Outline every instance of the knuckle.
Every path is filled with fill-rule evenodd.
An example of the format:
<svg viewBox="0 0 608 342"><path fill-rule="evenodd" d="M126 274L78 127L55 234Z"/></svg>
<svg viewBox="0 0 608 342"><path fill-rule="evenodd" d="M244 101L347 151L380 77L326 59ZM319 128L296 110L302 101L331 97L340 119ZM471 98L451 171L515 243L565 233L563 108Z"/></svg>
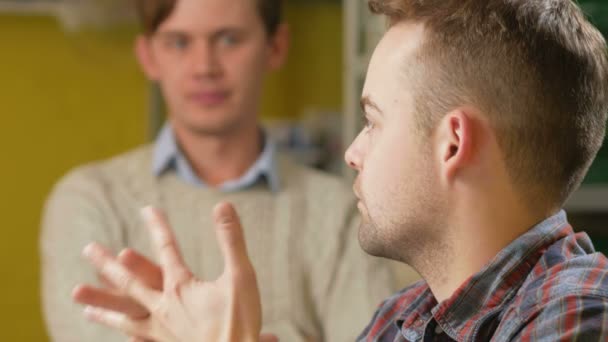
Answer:
<svg viewBox="0 0 608 342"><path fill-rule="evenodd" d="M257 277L255 271L252 267L244 267L240 269L233 272L231 272L231 279L237 283L250 283L254 281L257 281Z"/></svg>
<svg viewBox="0 0 608 342"><path fill-rule="evenodd" d="M175 282L171 284L170 284L166 290L166 293L169 297L178 298L180 295L181 284L179 282Z"/></svg>
<svg viewBox="0 0 608 342"><path fill-rule="evenodd" d="M163 296L163 298L159 301L158 301L157 305L152 308L151 313L152 315L162 322L167 322L169 318L170 315L169 304L171 300L167 297Z"/></svg>
<svg viewBox="0 0 608 342"><path fill-rule="evenodd" d="M166 310L163 304L164 301L162 300L158 302L154 306L150 308L150 314L155 317L163 317Z"/></svg>
<svg viewBox="0 0 608 342"><path fill-rule="evenodd" d="M180 287L184 286L193 276L192 272L186 269L181 268L177 273L176 276L176 285Z"/></svg>
<svg viewBox="0 0 608 342"><path fill-rule="evenodd" d="M126 273L121 272L117 277L115 282L117 283L115 284L119 291L125 292L126 294L130 290L133 280L132 276Z"/></svg>

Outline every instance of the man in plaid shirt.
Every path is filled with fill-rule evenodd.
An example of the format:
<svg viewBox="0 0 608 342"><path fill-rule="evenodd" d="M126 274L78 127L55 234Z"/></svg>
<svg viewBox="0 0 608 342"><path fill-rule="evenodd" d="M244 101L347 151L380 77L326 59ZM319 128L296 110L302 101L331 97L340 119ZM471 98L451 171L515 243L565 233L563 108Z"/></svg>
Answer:
<svg viewBox="0 0 608 342"><path fill-rule="evenodd" d="M604 138L608 108L608 63L606 41L571 0L369 0L371 11L388 16L390 26L371 58L361 103L368 123L346 152L346 162L359 173L354 186L362 216L359 238L362 248L370 254L401 261L414 267L424 279L383 302L359 341L593 341L608 341L608 260L594 249L586 233L574 233L561 207L583 179ZM151 229L157 242L167 286L163 292L153 292L96 245L89 248L87 255L107 278L121 285L125 292L150 309L152 315L143 322L134 322L120 314L89 308L88 317L134 336L156 339L215 341L258 341L260 311L254 273L246 253L239 222L233 209L224 204L216 210L218 240L226 259L226 273L213 283L195 280L182 263L167 223L152 214Z"/></svg>
<svg viewBox="0 0 608 342"><path fill-rule="evenodd" d="M581 182L604 137L608 97L608 66L605 41L597 30L587 22L577 5L567 0L453 0L431 1L399 0L369 0L371 11L388 16L391 26L374 53L369 69L363 104L371 124L347 152L347 160L360 173L355 189L362 200L360 207L365 221L360 229L360 241L366 252L407 262L420 272L424 280L386 299L360 337L360 341L575 341L608 341L608 260L595 250L586 233L575 234L560 207ZM404 137L386 137L396 124ZM391 170L385 168L389 157L393 160Z"/></svg>
<svg viewBox="0 0 608 342"><path fill-rule="evenodd" d="M369 253L407 262L420 272L424 280L394 295L383 303L360 337L360 341L537 341L608 341L608 260L594 249L586 233L575 234L560 208L582 179L604 137L608 97L608 66L605 41L572 1L514 0L462 1L369 0L371 10L389 17L390 28L377 48L370 64L363 102L370 124L347 152L347 160L360 174L354 190L359 194L364 221L359 234L362 247ZM401 131L401 137L387 137L395 124Z"/></svg>

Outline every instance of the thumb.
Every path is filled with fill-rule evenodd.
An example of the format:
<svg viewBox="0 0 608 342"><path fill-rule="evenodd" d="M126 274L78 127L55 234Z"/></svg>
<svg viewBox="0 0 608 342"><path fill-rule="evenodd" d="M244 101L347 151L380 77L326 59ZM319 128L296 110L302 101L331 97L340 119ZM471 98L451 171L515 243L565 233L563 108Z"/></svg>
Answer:
<svg viewBox="0 0 608 342"><path fill-rule="evenodd" d="M216 233L217 240L225 261L225 270L231 272L238 272L243 271L251 267L251 264L247 254L246 245L243 232L239 218L232 204L223 202L216 205L213 211L213 215L215 223Z"/></svg>

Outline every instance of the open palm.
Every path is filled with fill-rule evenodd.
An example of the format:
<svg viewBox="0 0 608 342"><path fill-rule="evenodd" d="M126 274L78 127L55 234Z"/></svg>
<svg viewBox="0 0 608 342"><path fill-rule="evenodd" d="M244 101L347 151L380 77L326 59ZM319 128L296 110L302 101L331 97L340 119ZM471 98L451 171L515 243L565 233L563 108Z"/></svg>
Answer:
<svg viewBox="0 0 608 342"><path fill-rule="evenodd" d="M256 341L260 340L261 320L261 307L255 272L248 257L241 226L237 215L231 204L221 203L215 207L214 212L217 239L225 261L224 273L215 281L205 281L196 279L186 266L181 256L174 236L163 214L158 209L146 208L141 211L150 231L154 245L158 253L163 279L162 291L150 287L111 255L104 247L94 243L87 246L83 252L101 274L114 284L119 290L147 309L150 315L143 319L134 319L123 313L100 307L89 306L84 310L88 318L137 338L158 341Z"/></svg>

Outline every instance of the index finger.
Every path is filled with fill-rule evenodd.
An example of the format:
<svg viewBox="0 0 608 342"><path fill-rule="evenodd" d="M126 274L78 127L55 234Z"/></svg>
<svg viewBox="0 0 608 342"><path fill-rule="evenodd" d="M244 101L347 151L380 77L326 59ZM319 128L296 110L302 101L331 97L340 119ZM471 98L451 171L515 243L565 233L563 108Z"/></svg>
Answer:
<svg viewBox="0 0 608 342"><path fill-rule="evenodd" d="M224 202L215 206L213 213L216 229L216 234L219 246L224 257L226 270L233 272L243 271L251 268L251 263L249 259L243 232L240 220L232 204Z"/></svg>
<svg viewBox="0 0 608 342"><path fill-rule="evenodd" d="M150 232L153 243L157 251L164 279L165 288L173 286L174 283L182 281L191 275L183 260L175 237L163 213L158 209L151 207L146 207L141 210L141 214L146 223Z"/></svg>

